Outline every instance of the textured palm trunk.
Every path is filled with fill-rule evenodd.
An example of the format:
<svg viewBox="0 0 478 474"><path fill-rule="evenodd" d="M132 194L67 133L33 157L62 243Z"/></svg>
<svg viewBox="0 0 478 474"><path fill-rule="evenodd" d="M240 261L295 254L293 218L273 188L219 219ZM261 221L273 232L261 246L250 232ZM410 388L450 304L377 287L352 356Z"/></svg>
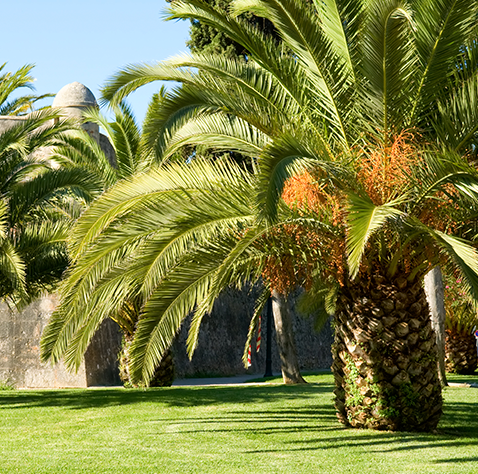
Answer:
<svg viewBox="0 0 478 474"><path fill-rule="evenodd" d="M473 374L477 368L478 364L478 357L477 353L476 340L474 334L465 334L450 330L446 330L445 349L446 354L445 359L446 369L448 372L466 375Z"/></svg>
<svg viewBox="0 0 478 474"><path fill-rule="evenodd" d="M428 307L421 281L416 280L411 283L403 276L391 281L377 274L367 280L361 279L347 283L341 294L336 316L335 341L333 348L336 404L338 419L350 427L407 431L430 431L436 428L442 412L441 385L438 378L436 340L431 325Z"/></svg>
<svg viewBox="0 0 478 474"><path fill-rule="evenodd" d="M174 381L175 373L174 361L170 348L163 356L161 361L159 365L155 370L153 377L150 382L150 387L167 387L171 386Z"/></svg>
<svg viewBox="0 0 478 474"><path fill-rule="evenodd" d="M171 351L169 349L164 355L160 363L156 369L153 377L150 382L150 387L156 387L171 386L174 381L174 362ZM129 353L131 344L133 340L133 336L125 333L124 335L122 349L119 355L119 362L120 378L126 387L132 387L136 385L131 383L130 370L130 360Z"/></svg>
<svg viewBox="0 0 478 474"><path fill-rule="evenodd" d="M276 291L272 291L272 308L276 332L277 343L281 362L281 368L284 384L293 384L306 383L300 373L292 324L292 320L288 303L286 297Z"/></svg>

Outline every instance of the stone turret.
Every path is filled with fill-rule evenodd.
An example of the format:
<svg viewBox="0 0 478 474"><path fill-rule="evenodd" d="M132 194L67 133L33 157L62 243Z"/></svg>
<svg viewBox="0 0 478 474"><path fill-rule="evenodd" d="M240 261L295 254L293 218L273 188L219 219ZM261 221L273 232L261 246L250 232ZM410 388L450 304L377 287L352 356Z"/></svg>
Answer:
<svg viewBox="0 0 478 474"><path fill-rule="evenodd" d="M74 82L64 86L56 95L52 104L52 108L56 108L61 110L61 114L65 116L77 119L81 119L85 111L89 108L98 108L97 102L91 90L79 82ZM87 122L82 125L82 128L86 131L99 143L100 139L99 126L91 122Z"/></svg>

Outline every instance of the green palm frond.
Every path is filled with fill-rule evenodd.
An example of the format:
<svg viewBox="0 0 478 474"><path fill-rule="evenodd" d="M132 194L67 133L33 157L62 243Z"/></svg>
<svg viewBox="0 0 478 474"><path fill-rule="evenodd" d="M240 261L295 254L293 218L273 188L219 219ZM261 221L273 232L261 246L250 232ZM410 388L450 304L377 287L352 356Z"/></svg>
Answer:
<svg viewBox="0 0 478 474"><path fill-rule="evenodd" d="M299 140L296 136L285 134L265 147L260 158L260 171L257 183L257 201L259 218L273 223L277 217L278 205L286 180L310 167L323 170L327 174L336 172L341 165L331 160L330 151L322 147L322 143L316 143L312 140L308 141Z"/></svg>
<svg viewBox="0 0 478 474"><path fill-rule="evenodd" d="M426 152L422 155L423 159L423 166L415 167L412 178L415 185L415 195L409 202L409 211L414 212L422 206L425 206L429 200L436 200L438 191L449 193L446 190L448 185L452 185L460 194L461 204L476 202L478 187L478 174L475 168L472 166L453 150L445 150L441 152L430 153Z"/></svg>
<svg viewBox="0 0 478 474"><path fill-rule="evenodd" d="M324 34L319 25L319 19L313 9L305 2L290 0L281 1L273 0L235 0L233 7L234 14L239 15L245 12L251 12L272 22L278 31L285 46L291 49L304 68L316 95L323 115L327 117L330 133L334 135L336 140L343 143L346 148L350 145L345 117L347 106L351 106L350 97L347 88L351 73L350 67L351 59L343 57L349 49L342 49L341 55L337 55L334 49L330 47L330 41Z"/></svg>
<svg viewBox="0 0 478 474"><path fill-rule="evenodd" d="M212 280L210 289L200 303L192 319L187 341L187 351L191 358L197 346L197 340L201 323L206 314L211 312L215 301L222 292L234 282L239 285L248 281L256 281L260 276L261 267L258 263L257 258L248 261L249 265L246 265L246 272L243 267L238 272L238 267L241 260L258 239L262 237L264 233L264 228L254 228L247 231L244 237L238 241L237 238L222 238L216 247L223 252L221 260L215 262L215 273ZM208 252L212 254L214 249L209 245Z"/></svg>
<svg viewBox="0 0 478 474"><path fill-rule="evenodd" d="M219 58L197 55L192 57L182 56L154 66L140 66L135 71L137 75L141 75L147 67L149 76L159 80L174 80L183 83L183 87L156 99L157 105L154 110L154 116L148 115L148 119L145 123L145 136L150 148L155 147L157 156L161 156L168 134L158 141L165 129L170 134L178 130L191 118L207 113L216 113L220 111L229 110L239 117L244 118L261 131L268 134L287 125L287 113L297 114L299 110L297 102L301 99L294 96L300 89L296 87L292 93L276 82L271 74L266 74L252 62L246 63ZM184 69L189 67L201 68L201 74L194 74L188 69ZM242 104L240 110L235 110L238 104ZM289 66L284 72L290 72ZM202 104L209 104L205 108Z"/></svg>
<svg viewBox="0 0 478 474"><path fill-rule="evenodd" d="M352 279L357 276L362 258L366 248L367 243L372 235L381 230L388 221L399 218L404 215L402 211L396 207L404 200L390 202L380 206L376 206L368 199L360 197L356 195L349 195L350 203L348 209L348 215L347 222L348 226L347 233L347 251L349 270Z"/></svg>
<svg viewBox="0 0 478 474"><path fill-rule="evenodd" d="M12 94L17 93L20 89L25 88L34 91L34 77L30 74L35 65L28 64L21 67L16 72L6 72L0 75L0 115L10 115L14 116L23 115L32 111L36 102L47 97L52 97L52 94L37 95L33 94L29 94L12 98ZM0 73L5 69L6 63L3 63L0 67Z"/></svg>
<svg viewBox="0 0 478 474"><path fill-rule="evenodd" d="M64 204L70 205L73 199L84 202L90 200L98 194L98 180L84 169L79 168L70 162L67 167L60 165L52 156L51 147L64 144L64 138L76 125L73 121L60 119L56 113L48 110L42 110L16 120L13 125L0 134L0 195L2 204L8 211L1 213L4 221L1 256L6 277L2 281L2 298L8 298L19 307L27 304L43 292L52 290L58 282L68 263L68 257L66 251L66 233L72 222L71 215L57 210Z"/></svg>
<svg viewBox="0 0 478 474"><path fill-rule="evenodd" d="M213 151L236 151L244 155L253 158L258 156L269 141L268 137L257 129L251 127L248 122L235 117L229 117L222 114L216 114L212 115L204 115L192 120L188 120L186 124L173 135L168 146L163 155L167 159L185 145L204 146Z"/></svg>
<svg viewBox="0 0 478 474"><path fill-rule="evenodd" d="M437 93L447 86L448 77L454 73L453 69L455 58L459 56L460 50L474 33L477 9L477 2L473 0L435 0L432 6L428 0L416 0L413 4L415 13L416 31L415 38L421 67L417 76L417 83L416 92L413 99L413 110L409 117L412 122L422 114L427 115L428 109L432 107Z"/></svg>
<svg viewBox="0 0 478 474"><path fill-rule="evenodd" d="M0 298L2 299L8 296L15 300L23 298L25 293L26 269L26 265L21 256L16 250L10 241L6 240L0 240L0 281L3 280L0 286Z"/></svg>
<svg viewBox="0 0 478 474"><path fill-rule="evenodd" d="M438 104L436 117L432 117L434 128L438 133L440 140L445 143L458 152L468 150L472 150L476 142L475 134L478 132L478 117L476 112L478 105L478 80L476 75L462 82L451 90L445 98L446 102L439 102Z"/></svg>
<svg viewBox="0 0 478 474"><path fill-rule="evenodd" d="M331 317L335 315L337 299L340 291L339 285L335 283L325 282L319 278L315 278L312 286L307 292L303 292L299 297L297 301L297 307L300 313L305 315L312 319L314 324L314 328L319 331L324 327Z"/></svg>
<svg viewBox="0 0 478 474"><path fill-rule="evenodd" d="M63 195L68 192L77 197L89 202L97 195L101 185L96 176L84 169L79 168L65 169L53 170L47 173L43 173L30 180L17 184L12 190L10 197L10 204L13 221L21 221L28 213L32 208L39 207L57 195Z"/></svg>
<svg viewBox="0 0 478 474"><path fill-rule="evenodd" d="M448 257L449 266L451 266L459 272L463 277L465 283L464 288L475 300L478 295L478 252L473 243L452 235L449 235L437 230L431 228L413 218L407 218L407 224L415 231L432 240L440 249L443 255Z"/></svg>
<svg viewBox="0 0 478 474"><path fill-rule="evenodd" d="M411 98L413 91L415 71L418 67L418 60L412 33L416 29L412 18L413 14L406 2L398 0L372 2L368 8L361 41L364 59L360 63L360 67L365 78L363 94L363 103L372 118L384 132L389 133L391 128L403 129L403 118L408 116L411 105Z"/></svg>
<svg viewBox="0 0 478 474"><path fill-rule="evenodd" d="M122 310L125 303L134 300L135 294L134 283L136 279L136 269L127 270L121 265L123 260L136 250L133 245L119 258L115 255L111 256L109 262L94 266L88 277L82 280L77 277L81 273L81 269L77 269L74 275L74 280L71 279L60 286L61 304L53 314L51 319L45 329L42 337L41 350L41 356L44 361L50 359L56 363L63 357L70 368L77 370L90 340L104 319L108 317L116 317Z"/></svg>
<svg viewBox="0 0 478 474"><path fill-rule="evenodd" d="M197 302L203 299L210 287L215 270L213 258L210 263L204 262L196 263L192 262L188 267L188 271L172 272L169 277L148 300L144 307L143 314L139 322L131 350L132 362L131 366L132 378L137 381L141 380L149 381L164 352L169 348L173 339L179 330L184 319L194 308Z"/></svg>
<svg viewBox="0 0 478 474"><path fill-rule="evenodd" d="M105 188L109 187L117 181L116 173L104 152L96 141L86 132L82 130L75 130L61 136L61 144L55 146L54 152L52 159L62 167L80 167L88 170L88 172L92 173L96 176L96 180L102 180L101 187Z"/></svg>
<svg viewBox="0 0 478 474"><path fill-rule="evenodd" d="M331 0L326 0L322 1L314 0L313 4L317 11L325 37L329 40L330 44L334 49L336 55L340 57L347 68L349 74L353 76L356 82L358 64L354 57L354 51L356 47L360 31L358 19L364 14L366 2L362 0L353 1Z"/></svg>
<svg viewBox="0 0 478 474"><path fill-rule="evenodd" d="M114 114L114 121L110 122L96 109L92 109L84 114L84 119L96 123L104 129L108 138L114 149L116 160L115 164L117 179L121 179L132 176L135 173L143 171L149 164L140 147L141 135L138 125L136 123L135 118L131 109L126 103L123 102L113 108Z"/></svg>

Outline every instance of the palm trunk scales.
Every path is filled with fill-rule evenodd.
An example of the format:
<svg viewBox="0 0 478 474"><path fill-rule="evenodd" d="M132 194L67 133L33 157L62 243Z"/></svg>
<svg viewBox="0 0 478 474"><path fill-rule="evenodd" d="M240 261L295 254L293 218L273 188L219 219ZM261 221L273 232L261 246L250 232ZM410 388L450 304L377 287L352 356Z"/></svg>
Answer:
<svg viewBox="0 0 478 474"><path fill-rule="evenodd" d="M431 325L428 307L421 280L417 279L410 282L404 276L391 280L379 274L367 280L348 281L342 291L335 320L335 342L333 348L334 361L332 368L334 373L337 416L342 423L352 427L404 431L430 431L436 428L442 412L441 384L438 378L436 340Z"/></svg>
<svg viewBox="0 0 478 474"><path fill-rule="evenodd" d="M478 359L476 343L476 337L471 333L461 333L455 330L446 329L445 350L446 356L445 360L446 370L451 373L455 373L465 375L473 375L478 366Z"/></svg>

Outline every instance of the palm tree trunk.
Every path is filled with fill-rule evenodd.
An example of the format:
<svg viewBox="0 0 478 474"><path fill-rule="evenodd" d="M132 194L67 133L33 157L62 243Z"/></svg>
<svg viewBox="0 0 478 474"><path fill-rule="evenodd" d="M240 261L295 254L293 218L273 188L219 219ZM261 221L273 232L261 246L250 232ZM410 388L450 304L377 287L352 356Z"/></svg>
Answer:
<svg viewBox="0 0 478 474"><path fill-rule="evenodd" d="M465 334L450 330L446 330L446 369L448 372L466 375L470 375L474 373L478 365L478 359L475 336L471 333Z"/></svg>
<svg viewBox="0 0 478 474"><path fill-rule="evenodd" d="M285 296L274 290L272 293L272 308L276 332L277 343L281 362L281 368L284 384L293 384L306 383L300 373L292 324L292 320L288 302Z"/></svg>
<svg viewBox="0 0 478 474"><path fill-rule="evenodd" d="M445 319L446 315L444 303L444 292L442 275L440 267L435 267L426 274L424 280L427 300L430 310L432 326L435 332L436 336L438 356L438 367L440 381L443 387L448 385L446 377L445 362Z"/></svg>
<svg viewBox="0 0 478 474"><path fill-rule="evenodd" d="M430 431L436 428L442 412L441 384L438 378L436 339L431 326L428 307L421 281L415 280L409 282L405 275L390 281L383 275L376 274L372 277L348 282L342 290L336 314L333 353L334 361L332 367L335 378L336 409L339 420L350 427L407 431Z"/></svg>
<svg viewBox="0 0 478 474"><path fill-rule="evenodd" d="M175 369L173 357L170 348L163 356L159 365L156 367L155 372L149 384L152 387L170 387L174 381ZM133 335L126 332L123 333L123 342L121 351L119 355L119 364L120 378L125 387L138 387L131 382L130 371L130 366L131 360L129 355L132 342L133 342Z"/></svg>
<svg viewBox="0 0 478 474"><path fill-rule="evenodd" d="M175 375L175 370L174 361L171 349L168 349L163 355L160 364L156 367L155 372L150 382L149 387L169 387L173 384Z"/></svg>

